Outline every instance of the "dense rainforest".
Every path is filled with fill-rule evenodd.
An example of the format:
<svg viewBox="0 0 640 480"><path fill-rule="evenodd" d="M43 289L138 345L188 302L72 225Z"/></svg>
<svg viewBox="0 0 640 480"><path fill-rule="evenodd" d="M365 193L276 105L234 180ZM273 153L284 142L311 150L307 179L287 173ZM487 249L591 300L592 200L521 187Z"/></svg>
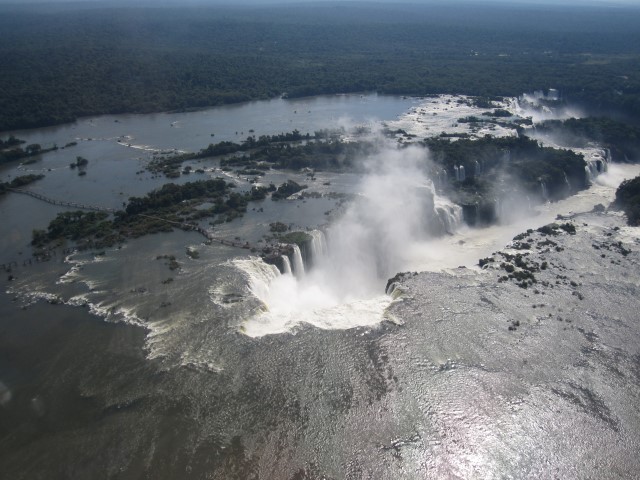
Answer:
<svg viewBox="0 0 640 480"><path fill-rule="evenodd" d="M580 147L586 145L591 141L596 141L604 147L610 149L614 161L627 162L636 158L640 155L640 127L627 124L605 117L589 117L579 119L571 118L564 121L556 120L547 121L537 127L537 131L561 138L564 144L568 144Z"/></svg>
<svg viewBox="0 0 640 480"><path fill-rule="evenodd" d="M403 4L333 3L243 7L221 6L165 6L138 8L127 4L92 3L84 4L0 5L0 131L56 124L87 115L197 108L284 95L291 97L320 94L364 91L408 95L459 93L484 96L516 95L538 89L559 88L563 99L590 107L596 113L617 114L640 123L640 9L636 7L612 8L458 3L455 8L445 3Z"/></svg>

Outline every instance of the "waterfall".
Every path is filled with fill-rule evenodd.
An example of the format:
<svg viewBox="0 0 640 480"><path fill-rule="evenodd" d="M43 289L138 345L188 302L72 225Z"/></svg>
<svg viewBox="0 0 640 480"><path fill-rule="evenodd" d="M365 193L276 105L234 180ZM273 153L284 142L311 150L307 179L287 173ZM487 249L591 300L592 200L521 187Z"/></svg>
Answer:
<svg viewBox="0 0 640 480"><path fill-rule="evenodd" d="M602 163L602 172L604 173L608 171L608 166L612 159L610 149L607 148L603 150L604 155Z"/></svg>
<svg viewBox="0 0 640 480"><path fill-rule="evenodd" d="M311 251L310 259L310 266L318 263L322 259L326 257L328 253L328 250L325 236L323 232L319 230L313 230L307 233L312 237L309 247Z"/></svg>
<svg viewBox="0 0 640 480"><path fill-rule="evenodd" d="M587 184L591 184L598 175L600 171L598 167L598 160L588 159L585 168L586 178Z"/></svg>
<svg viewBox="0 0 640 480"><path fill-rule="evenodd" d="M454 166L454 174L457 181L461 180L460 179L459 171L459 167L458 166Z"/></svg>
<svg viewBox="0 0 640 480"><path fill-rule="evenodd" d="M282 273L291 275L292 273L291 264L289 259L287 255L282 255L281 257L283 262L283 266L284 272Z"/></svg>
<svg viewBox="0 0 640 480"><path fill-rule="evenodd" d="M435 176L439 188L443 188L446 187L448 179L448 174L446 170L438 170Z"/></svg>
<svg viewBox="0 0 640 480"><path fill-rule="evenodd" d="M246 259L237 259L232 261L232 264L239 268L248 278L248 287L252 294L264 304L268 304L271 282L282 275L276 266L264 262L254 257Z"/></svg>
<svg viewBox="0 0 640 480"><path fill-rule="evenodd" d="M452 203L442 197L436 196L434 199L434 209L446 233L450 234L454 234L463 221L463 210L461 206Z"/></svg>
<svg viewBox="0 0 640 480"><path fill-rule="evenodd" d="M593 176L591 170L590 165L587 161L587 163L584 168L585 168L585 182L587 185L591 185L592 183Z"/></svg>
<svg viewBox="0 0 640 480"><path fill-rule="evenodd" d="M475 176L480 176L482 173L482 168L481 164L477 161L475 161Z"/></svg>
<svg viewBox="0 0 640 480"><path fill-rule="evenodd" d="M383 294L387 280L399 271L404 271L416 262L426 262L432 254L434 237L455 231L462 222L462 208L436 194L432 181L425 176L424 165L428 155L425 149L415 146L398 149L394 146L368 159L367 166L371 171L363 177L357 188L358 194L325 231L305 231L307 238L299 245L288 244L280 249L287 252L293 274L275 276L269 285L268 296L264 296L262 277L252 281L252 290L264 303L264 308L255 308L255 298L247 298L247 305L257 314L243 323L243 333L253 336L289 331L297 325L305 323L321 328L342 329L356 326L378 324L383 318L384 310L393 299ZM465 166L456 165L454 170L459 180L465 180Z"/></svg>
<svg viewBox="0 0 640 480"><path fill-rule="evenodd" d="M300 248L297 244L292 244L293 252L293 260L292 264L293 268L293 272L296 277L301 277L305 275L305 271L304 264Z"/></svg>
<svg viewBox="0 0 640 480"><path fill-rule="evenodd" d="M607 149L599 149L595 151L589 151L584 154L586 163L585 170L585 179L587 184L591 184L596 177L600 174L608 171L608 164L611 159L611 152Z"/></svg>
<svg viewBox="0 0 640 480"><path fill-rule="evenodd" d="M540 181L541 191L542 197L545 201L548 200L548 194L546 184L542 181Z"/></svg>
<svg viewBox="0 0 640 480"><path fill-rule="evenodd" d="M566 185L569 192L571 191L571 185L570 183L567 175L566 172L563 172L564 176L565 184Z"/></svg>

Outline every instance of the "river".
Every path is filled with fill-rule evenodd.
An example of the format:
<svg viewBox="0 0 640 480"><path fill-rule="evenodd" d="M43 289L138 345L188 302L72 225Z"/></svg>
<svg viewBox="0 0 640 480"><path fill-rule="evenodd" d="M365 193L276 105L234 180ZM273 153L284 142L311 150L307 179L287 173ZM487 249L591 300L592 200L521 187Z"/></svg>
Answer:
<svg viewBox="0 0 640 480"><path fill-rule="evenodd" d="M12 478L152 477L157 478L411 478L461 474L485 477L515 475L532 457L506 462L509 439L501 436L518 428L498 411L481 414L485 426L456 408L458 395L470 395L484 381L482 391L517 399L522 386L513 384L513 377L491 376L475 363L464 374L464 383L450 383L433 372L453 370L465 362L466 330L431 325L451 292L450 307L475 308L454 296L457 289L480 284L477 260L503 247L518 232L550 222L558 215L585 211L610 200L618 182L639 172L636 166L614 166L588 190L565 201L540 205L534 217L485 229L458 228L444 238L425 238L413 229L429 179L412 167L429 153L411 147L400 153L390 149L371 161L372 168L365 175L318 173L309 190L352 194L368 199L373 188L382 199L363 210L348 206L336 211L338 200L326 197L254 204L243 218L214 229L216 235L259 243L269 232L269 223L284 219L298 229L323 229L334 256L303 276L282 276L245 250L215 244L205 245L200 235L181 231L144 237L101 252L57 253L49 263L31 261L28 244L32 228L44 228L61 208L15 193L0 199L2 262L15 262L13 282L3 278L0 305L0 445L4 464ZM346 95L297 100L275 100L192 112L97 117L62 126L15 133L21 139L44 146L78 144L44 155L31 165L2 167L3 179L31 172L47 176L30 188L48 196L117 208L132 195L142 195L168 180L141 170L157 150L196 151L213 142L297 130L303 133L344 125L406 125L422 100L370 95ZM395 299L383 293L387 277L404 270L440 272L410 283L411 296ZM491 438L500 455L462 448L463 457L450 456L441 446L453 447L446 430L456 437ZM488 339L481 352L496 370L486 329L498 328L490 322L469 330ZM311 183L304 173L272 172L264 181L278 183L288 179ZM77 155L90 159L86 177L67 166ZM533 446L549 454L561 443L557 435ZM206 176L223 175L214 161L201 161ZM536 396L534 413L553 403L542 396ZM247 179L230 177L241 189L251 186ZM518 291L505 290L507 297L521 303ZM167 257L174 255L180 268L171 270ZM370 270L381 249L389 253ZM565 425L578 418L564 411ZM460 347L442 347L457 337ZM187 247L200 253L196 259L186 254ZM343 212L329 222L328 211ZM176 181L202 178L192 173ZM572 472L570 460L559 471ZM430 288L438 295L431 301L427 295ZM428 345L431 328L435 344Z"/></svg>

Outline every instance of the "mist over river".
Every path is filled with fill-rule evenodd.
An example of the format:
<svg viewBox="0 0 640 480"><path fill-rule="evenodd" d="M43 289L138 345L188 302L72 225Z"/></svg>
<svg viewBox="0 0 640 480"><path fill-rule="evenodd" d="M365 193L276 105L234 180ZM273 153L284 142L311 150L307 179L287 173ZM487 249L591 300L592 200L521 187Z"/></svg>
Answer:
<svg viewBox="0 0 640 480"><path fill-rule="evenodd" d="M637 321L640 298L640 245L636 228L627 227L619 211L591 212L595 204L609 205L621 180L640 174L638 165L609 164L607 173L595 174L590 188L559 202L545 202L512 219L486 228L469 228L462 220L461 208L439 193L421 165L429 161L429 151L416 145L401 149L387 137L377 154L363 158L359 173L269 171L259 183L278 185L289 179L308 184L313 196L251 203L244 217L210 228L217 237L266 246L271 223L284 220L294 230L305 230L313 238L306 251L295 250L283 273L249 250L207 242L198 232L177 231L145 236L102 251L54 250L51 261L37 262L29 256L31 235L64 209L25 195L8 194L0 199L0 263L12 266L11 281L3 274L0 301L0 465L6 478L391 478L630 478L640 473L640 327ZM302 134L343 126L347 138L354 127L366 127L375 137L383 127L436 136L461 115L477 113L451 96L418 99L372 95L346 95L293 100L276 100L190 112L96 117L57 127L12 133L32 144L67 146L25 165L4 165L0 170L3 181L28 173L43 173L46 177L28 188L42 195L119 209L130 196L141 196L169 181L143 169L160 152L196 151L214 142L299 130ZM563 231L553 237L554 249L541 232L530 231L529 259L546 265L534 290L499 280L501 256L482 270L477 261L498 251L514 255L513 236L555 221L558 215L576 227L575 236ZM251 189L251 179L221 169L217 159L187 161L205 173L181 175L175 183L222 176L242 191ZM77 155L90 159L86 176L79 176L67 166ZM476 134L515 135L508 127L489 127ZM503 105L521 114L524 107L512 98ZM400 272L414 272L397 277L385 294L388 280ZM584 154L601 155L596 145Z"/></svg>

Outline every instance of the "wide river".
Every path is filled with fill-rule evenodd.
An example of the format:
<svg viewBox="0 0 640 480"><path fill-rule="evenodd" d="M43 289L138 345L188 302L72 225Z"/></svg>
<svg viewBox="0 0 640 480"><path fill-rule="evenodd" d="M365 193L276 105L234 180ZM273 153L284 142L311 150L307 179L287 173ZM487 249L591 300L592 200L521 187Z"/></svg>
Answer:
<svg viewBox="0 0 640 480"><path fill-rule="evenodd" d="M588 190L564 201L540 206L533 217L483 230L461 226L444 238L417 238L411 227L423 212L417 203L430 183L416 167L429 153L413 147L398 153L391 146L369 162L370 170L364 175L318 172L312 181L305 173L271 172L261 182L278 184L290 178L305 184L320 197L252 204L244 217L214 228L217 236L260 244L269 234L269 223L282 220L298 229L324 229L334 256L303 276L280 275L243 249L205 243L198 233L177 232L147 236L101 252L68 253L58 249L50 262L35 262L30 251L31 231L43 228L63 209L25 195L9 194L0 199L0 263L12 266L12 282L3 274L0 302L0 463L11 478L411 478L455 472L460 459L434 452L446 434L429 416L449 399L447 384L427 395L433 404L415 408L401 389L422 384L411 376L415 365L390 364L388 348L404 349L412 341L401 333L404 320L387 314L393 299L383 293L387 277L404 270L452 271L463 265L476 270L477 260L504 246L518 232L553 221L556 215L590 210L597 203L608 203L621 179L639 173L636 167L614 166ZM295 130L312 134L317 130L389 124L409 125L422 99L371 95L343 95L294 100L274 100L188 112L86 118L69 125L11 133L31 144L65 147L37 158L33 164L3 166L0 171L3 181L32 172L46 175L29 189L56 199L120 209L130 196L141 196L169 181L143 170L154 154L165 151L196 151L216 142ZM206 173L182 175L176 183L224 175L241 189L251 188L248 179L222 172L214 159L191 162ZM517 476L519 462L479 465L469 458L478 478ZM369 204L374 213L344 207L332 192L366 198L380 192L380 201ZM447 120L447 101L438 103L438 130L456 119L457 111ZM85 177L68 167L78 155L90 160ZM175 255L180 268L170 270L167 256ZM494 444L507 449L508 439L499 437ZM510 430L502 425L489 433L499 435ZM495 388L511 388L494 377ZM322 258L331 255L318 246Z"/></svg>

